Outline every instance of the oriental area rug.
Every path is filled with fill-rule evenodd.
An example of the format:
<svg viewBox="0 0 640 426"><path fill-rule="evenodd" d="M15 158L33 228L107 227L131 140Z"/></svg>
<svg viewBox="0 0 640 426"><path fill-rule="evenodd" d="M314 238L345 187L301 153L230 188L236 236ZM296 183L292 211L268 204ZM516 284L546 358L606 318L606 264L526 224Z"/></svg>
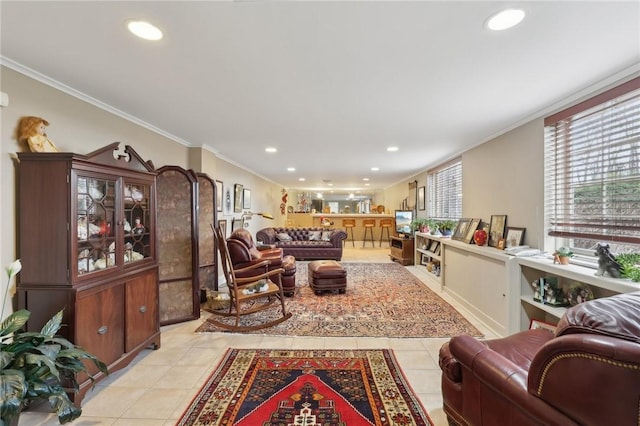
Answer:
<svg viewBox="0 0 640 426"><path fill-rule="evenodd" d="M345 294L331 293L315 295L308 285L307 268L308 262L297 261L295 297L286 298L286 309L293 314L291 318L277 325L248 333L274 335L330 337L359 337L444 338L464 334L482 338L482 333L457 311L404 267L396 263L342 263L347 272L347 288ZM279 306L241 318L241 325L252 325L281 317ZM206 321L195 332L219 332L224 330ZM224 318L216 315L216 319Z"/></svg>
<svg viewBox="0 0 640 426"><path fill-rule="evenodd" d="M195 397L178 422L177 426L220 425L254 426L259 425L281 426L298 425L348 426L373 425L433 425L432 421L407 382L391 350L312 350L228 349L221 362Z"/></svg>

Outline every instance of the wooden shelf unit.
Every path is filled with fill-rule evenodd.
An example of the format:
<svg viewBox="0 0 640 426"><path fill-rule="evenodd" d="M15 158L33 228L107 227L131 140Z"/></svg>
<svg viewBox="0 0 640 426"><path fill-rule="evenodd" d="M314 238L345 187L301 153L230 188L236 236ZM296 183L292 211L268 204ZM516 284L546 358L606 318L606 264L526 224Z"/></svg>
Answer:
<svg viewBox="0 0 640 426"><path fill-rule="evenodd" d="M414 261L414 239L410 238L403 238L392 236L390 240L390 258L394 261L406 266L407 265L412 265Z"/></svg>

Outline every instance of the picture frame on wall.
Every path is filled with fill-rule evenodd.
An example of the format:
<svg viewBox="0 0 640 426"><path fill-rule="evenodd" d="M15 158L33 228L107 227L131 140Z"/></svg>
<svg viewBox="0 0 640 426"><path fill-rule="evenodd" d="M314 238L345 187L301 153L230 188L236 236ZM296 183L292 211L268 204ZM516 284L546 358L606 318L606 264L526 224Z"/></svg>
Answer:
<svg viewBox="0 0 640 426"><path fill-rule="evenodd" d="M506 227L506 233L505 240L506 248L519 246L523 244L524 238L525 228L513 227Z"/></svg>
<svg viewBox="0 0 640 426"><path fill-rule="evenodd" d="M420 210L424 210L426 209L425 190L425 186L422 186L418 188L418 209Z"/></svg>
<svg viewBox="0 0 640 426"><path fill-rule="evenodd" d="M232 190L229 185L228 187L224 188L223 207L223 215L227 216L231 216L233 213L233 195Z"/></svg>
<svg viewBox="0 0 640 426"><path fill-rule="evenodd" d="M244 222L242 219L238 219L234 218L232 221L232 227L231 232L235 231L235 230L243 228L244 224Z"/></svg>
<svg viewBox="0 0 640 426"><path fill-rule="evenodd" d="M507 215L492 215L490 222L488 240L488 245L493 247L497 247L499 240L504 239L504 235L506 223Z"/></svg>
<svg viewBox="0 0 640 426"><path fill-rule="evenodd" d="M225 237L226 239L227 233L227 220L218 220L218 224L221 229L223 234Z"/></svg>
<svg viewBox="0 0 640 426"><path fill-rule="evenodd" d="M238 213L242 212L243 200L243 189L244 189L242 184L235 184L234 187L234 212Z"/></svg>
<svg viewBox="0 0 640 426"><path fill-rule="evenodd" d="M245 210L251 208L251 190L246 188L244 188L243 191L243 207Z"/></svg>
<svg viewBox="0 0 640 426"><path fill-rule="evenodd" d="M216 211L222 213L223 209L224 187L223 182L218 180L215 181L216 187Z"/></svg>

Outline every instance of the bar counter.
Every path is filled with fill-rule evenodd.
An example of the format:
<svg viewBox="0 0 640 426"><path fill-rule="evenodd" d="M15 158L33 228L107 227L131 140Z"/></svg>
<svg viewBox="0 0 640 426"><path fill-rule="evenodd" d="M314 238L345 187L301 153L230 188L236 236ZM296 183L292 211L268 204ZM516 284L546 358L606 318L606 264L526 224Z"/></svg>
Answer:
<svg viewBox="0 0 640 426"><path fill-rule="evenodd" d="M334 229L344 229L343 222L344 219L355 219L357 225L353 229L354 239L357 241L362 241L364 236L364 228L362 223L363 219L375 219L375 225L373 231L373 239L377 244L380 239L380 219L394 219L394 216L390 214L347 214L313 213L289 213L288 218L294 221L294 226L299 227L321 227L320 218L326 218L333 222L333 226L328 227ZM395 230L395 225L393 225L389 233L390 237L396 235ZM352 238L349 230L348 241ZM382 240L386 240L386 231Z"/></svg>

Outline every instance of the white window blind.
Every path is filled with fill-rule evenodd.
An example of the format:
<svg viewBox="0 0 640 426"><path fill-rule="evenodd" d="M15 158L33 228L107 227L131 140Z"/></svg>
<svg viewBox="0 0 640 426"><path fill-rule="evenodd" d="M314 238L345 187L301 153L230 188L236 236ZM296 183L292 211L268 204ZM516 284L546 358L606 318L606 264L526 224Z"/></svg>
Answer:
<svg viewBox="0 0 640 426"><path fill-rule="evenodd" d="M447 219L459 219L462 215L462 163L459 158L453 162L445 165L428 173L427 184L428 216L432 218Z"/></svg>
<svg viewBox="0 0 640 426"><path fill-rule="evenodd" d="M575 249L592 249L599 242L609 242L612 252L619 253L637 251L640 246L640 77L573 107L545 119L545 215L550 237L556 237L560 245L567 245Z"/></svg>

